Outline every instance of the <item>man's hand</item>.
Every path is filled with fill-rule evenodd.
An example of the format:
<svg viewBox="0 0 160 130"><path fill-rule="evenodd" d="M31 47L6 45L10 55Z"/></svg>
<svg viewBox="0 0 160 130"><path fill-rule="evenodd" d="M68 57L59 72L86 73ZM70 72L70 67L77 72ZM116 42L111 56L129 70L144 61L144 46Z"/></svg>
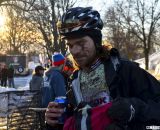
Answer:
<svg viewBox="0 0 160 130"><path fill-rule="evenodd" d="M118 98L114 100L111 107L110 107L108 111L108 115L114 120L117 122L123 123L124 124L132 120L135 114L135 110L134 106L130 103L129 99L123 98Z"/></svg>
<svg viewBox="0 0 160 130"><path fill-rule="evenodd" d="M59 104L55 102L50 102L45 113L45 120L47 123L48 124L53 127L55 127L58 123L58 119L62 114L64 111L64 109L59 107Z"/></svg>

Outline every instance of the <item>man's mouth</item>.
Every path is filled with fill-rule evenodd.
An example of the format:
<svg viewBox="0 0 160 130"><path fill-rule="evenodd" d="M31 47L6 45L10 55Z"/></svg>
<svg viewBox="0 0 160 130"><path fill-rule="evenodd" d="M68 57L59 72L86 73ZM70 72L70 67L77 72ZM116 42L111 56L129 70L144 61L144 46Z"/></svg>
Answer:
<svg viewBox="0 0 160 130"><path fill-rule="evenodd" d="M75 58L76 61L79 62L84 60L84 58L82 57L80 58Z"/></svg>

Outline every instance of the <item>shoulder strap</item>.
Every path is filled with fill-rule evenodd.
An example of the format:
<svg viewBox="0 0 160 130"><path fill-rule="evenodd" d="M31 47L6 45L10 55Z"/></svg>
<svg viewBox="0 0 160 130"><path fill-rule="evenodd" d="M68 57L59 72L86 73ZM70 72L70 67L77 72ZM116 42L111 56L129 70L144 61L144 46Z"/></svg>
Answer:
<svg viewBox="0 0 160 130"><path fill-rule="evenodd" d="M120 64L120 61L118 57L116 56L111 56L111 60L115 71L117 72Z"/></svg>
<svg viewBox="0 0 160 130"><path fill-rule="evenodd" d="M120 55L117 49L116 48L112 48L110 51L110 55L111 61L116 72L118 71L120 64Z"/></svg>

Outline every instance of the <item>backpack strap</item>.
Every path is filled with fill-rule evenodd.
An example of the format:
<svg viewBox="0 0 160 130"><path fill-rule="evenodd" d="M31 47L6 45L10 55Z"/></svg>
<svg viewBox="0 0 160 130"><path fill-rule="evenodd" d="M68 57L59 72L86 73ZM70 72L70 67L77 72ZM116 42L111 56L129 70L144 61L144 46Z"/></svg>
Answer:
<svg viewBox="0 0 160 130"><path fill-rule="evenodd" d="M78 104L77 103L76 98L74 94L74 91L72 86L72 82L76 79L78 78L78 70L77 70L71 75L70 79L70 83L67 87L67 93L66 94L69 99L70 102L69 102L71 106L75 109L76 108Z"/></svg>
<svg viewBox="0 0 160 130"><path fill-rule="evenodd" d="M113 65L115 71L117 72L120 66L120 55L117 49L116 48L112 48L110 51L110 58Z"/></svg>
<svg viewBox="0 0 160 130"><path fill-rule="evenodd" d="M118 57L116 56L111 56L111 61L113 65L115 71L117 72L119 68L120 64L120 61Z"/></svg>

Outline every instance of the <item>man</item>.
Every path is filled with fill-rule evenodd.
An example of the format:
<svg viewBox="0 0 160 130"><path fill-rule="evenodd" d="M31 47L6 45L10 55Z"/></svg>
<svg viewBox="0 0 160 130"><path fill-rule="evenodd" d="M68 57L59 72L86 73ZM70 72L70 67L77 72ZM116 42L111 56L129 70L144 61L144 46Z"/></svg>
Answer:
<svg viewBox="0 0 160 130"><path fill-rule="evenodd" d="M47 71L45 75L46 75L45 85L42 91L43 91L42 96L43 94L43 107L47 107L49 102L54 101L56 97L62 96L66 97L66 92L68 87L69 81L70 83L69 78L72 73L73 73L74 69L72 62L68 59L70 58L65 58L62 54L58 53L57 53L52 56L52 67ZM47 130L52 130L54 129L47 124ZM58 129L61 128L64 126L60 125ZM56 130L57 130L57 127L56 129L53 130Z"/></svg>
<svg viewBox="0 0 160 130"><path fill-rule="evenodd" d="M35 69L35 75L34 73L30 82L30 90L41 90L42 86L43 88L44 82L43 77L44 71L45 69L41 66L36 66Z"/></svg>
<svg viewBox="0 0 160 130"><path fill-rule="evenodd" d="M2 74L2 64L0 62L0 86L1 86Z"/></svg>
<svg viewBox="0 0 160 130"><path fill-rule="evenodd" d="M62 54L58 53L57 53L53 55L52 56L52 66L45 74L45 83L44 87L42 91L43 100L42 105L43 107L47 107L49 102L52 101L54 101L55 97L60 96L65 96L66 94L66 83L64 75L62 73L63 67L65 62L65 58Z"/></svg>
<svg viewBox="0 0 160 130"><path fill-rule="evenodd" d="M102 36L101 31L103 27L103 23L98 12L89 7L85 8L79 7L69 9L63 16L60 24L59 22L59 30L61 35L67 40L67 44L72 55L75 61L79 67L79 71L74 72L74 78L72 82L72 87L76 102L78 106L83 102L87 102L89 106L94 107L111 102L111 105L104 115L107 113L108 118L112 119L112 122L103 129L108 130L145 130L149 126L155 125L160 126L160 85L158 81L144 70L139 68L138 64L128 61L121 59L118 53L115 49L108 50L102 46ZM58 104L54 102L50 102L47 109L45 116L46 122L54 128L58 125L57 117L60 117L63 112L63 109L60 109ZM85 128L84 126L88 119L86 118L85 122L81 123L76 129L82 129L84 128L87 130L91 129L86 124ZM75 118L76 122L79 120Z"/></svg>
<svg viewBox="0 0 160 130"><path fill-rule="evenodd" d="M8 86L11 87L15 88L14 79L14 68L12 64L10 64L8 70Z"/></svg>
<svg viewBox="0 0 160 130"><path fill-rule="evenodd" d="M8 72L7 74L8 70L7 65L5 64L1 71L1 86L2 86L6 87L7 85Z"/></svg>

